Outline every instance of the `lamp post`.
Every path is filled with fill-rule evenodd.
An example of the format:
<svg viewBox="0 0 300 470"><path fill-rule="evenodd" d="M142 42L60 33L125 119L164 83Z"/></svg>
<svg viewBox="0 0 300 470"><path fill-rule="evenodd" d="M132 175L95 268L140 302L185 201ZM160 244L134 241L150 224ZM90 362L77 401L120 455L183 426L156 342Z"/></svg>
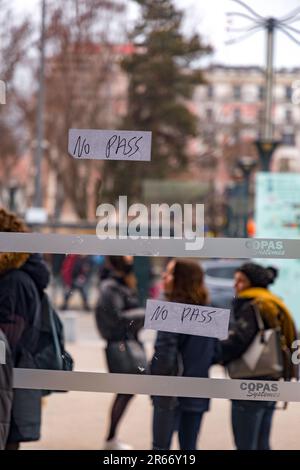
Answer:
<svg viewBox="0 0 300 470"><path fill-rule="evenodd" d="M201 169L205 169L208 170L208 181L209 185L208 190L207 199L205 203L206 207L206 211L207 221L211 231L215 237L218 231L217 208L215 186L215 175L217 163L217 157L213 151L209 152L209 151L199 156L198 162Z"/></svg>
<svg viewBox="0 0 300 470"><path fill-rule="evenodd" d="M45 29L46 7L46 0L42 0L41 34L40 41L40 59L39 82L38 96L37 115L37 133L35 155L35 180L34 203L35 208L41 208L43 203L42 192L41 169L43 154L44 128L44 81L45 59Z"/></svg>
<svg viewBox="0 0 300 470"><path fill-rule="evenodd" d="M244 12L229 12L227 17L241 17L249 21L248 27L242 28L235 28L229 27L228 30L232 32L239 32L243 34L227 41L227 44L233 44L251 36L262 29L266 31L266 56L265 79L265 100L263 137L255 142L256 144L263 171L269 171L270 164L272 155L279 142L275 141L273 137L272 112L273 95L274 59L274 36L276 30L280 31L298 45L300 45L299 36L295 36L300 34L300 30L290 25L300 20L300 6L286 15L280 18L268 17L264 17L260 15L251 8L244 2L240 0L231 0L235 3L243 7Z"/></svg>
<svg viewBox="0 0 300 470"><path fill-rule="evenodd" d="M251 157L246 156L239 158L238 165L239 169L242 171L243 177L243 235L246 239L247 235L247 227L249 215L250 190L250 181L251 175L257 163L255 159Z"/></svg>

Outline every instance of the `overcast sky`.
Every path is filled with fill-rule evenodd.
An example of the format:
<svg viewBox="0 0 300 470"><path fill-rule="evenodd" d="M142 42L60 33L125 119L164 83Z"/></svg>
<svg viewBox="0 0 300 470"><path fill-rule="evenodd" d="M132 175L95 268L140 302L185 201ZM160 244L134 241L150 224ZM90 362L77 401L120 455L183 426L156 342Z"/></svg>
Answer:
<svg viewBox="0 0 300 470"><path fill-rule="evenodd" d="M185 31L198 31L214 47L215 52L210 61L217 63L240 65L263 65L265 61L265 36L263 32L259 32L239 44L231 45L224 45L225 40L230 38L229 34L226 30L226 12L234 11L248 13L231 0L174 0L177 6L184 10L186 14ZM276 46L275 63L276 67L300 67L300 46L295 44L281 33L277 32L275 42ZM285 15L297 7L300 7L300 0L244 0L247 4L261 15L279 17ZM21 12L25 11L35 16L38 20L40 0L13 0L17 12ZM235 20L232 26L239 27L246 27L250 24L247 19L240 18ZM129 19L135 18L136 13L136 9L130 0L127 1L130 7L129 12ZM292 26L300 29L300 21L291 25ZM235 37L239 34L235 32ZM300 41L300 33L298 36Z"/></svg>

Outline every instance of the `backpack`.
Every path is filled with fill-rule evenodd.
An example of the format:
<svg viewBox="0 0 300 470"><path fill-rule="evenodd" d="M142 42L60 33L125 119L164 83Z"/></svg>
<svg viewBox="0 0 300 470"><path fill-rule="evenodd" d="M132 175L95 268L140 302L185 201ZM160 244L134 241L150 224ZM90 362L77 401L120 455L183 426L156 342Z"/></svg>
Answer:
<svg viewBox="0 0 300 470"><path fill-rule="evenodd" d="M73 360L70 354L64 349L64 336L63 325L58 315L50 301L48 295L44 292L41 299L40 323L39 330L39 336L33 356L34 362L37 369L69 371L73 370Z"/></svg>
<svg viewBox="0 0 300 470"><path fill-rule="evenodd" d="M280 348L282 356L283 364L283 376L284 380L289 381L293 378L298 378L299 373L298 366L294 365L292 361L292 353L291 344L289 344L288 338L284 334L284 321L285 317L284 313L276 302L266 299L258 298L252 303L257 306L262 317L268 326L270 328L274 328L278 329L279 333L280 343ZM294 326L294 336L291 340L297 339L296 329Z"/></svg>

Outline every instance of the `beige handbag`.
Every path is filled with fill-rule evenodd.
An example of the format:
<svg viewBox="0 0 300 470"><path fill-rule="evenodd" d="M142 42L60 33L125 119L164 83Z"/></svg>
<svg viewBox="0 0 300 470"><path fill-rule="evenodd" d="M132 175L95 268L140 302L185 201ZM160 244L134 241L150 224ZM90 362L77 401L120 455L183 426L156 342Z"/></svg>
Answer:
<svg viewBox="0 0 300 470"><path fill-rule="evenodd" d="M252 304L255 311L258 326L259 330L255 337L244 354L239 358L229 363L227 367L229 376L233 379L240 379L264 377L272 379L278 379L284 376L284 369L283 356L281 348L281 332L280 328L268 329L264 329L264 324L259 310L255 304Z"/></svg>

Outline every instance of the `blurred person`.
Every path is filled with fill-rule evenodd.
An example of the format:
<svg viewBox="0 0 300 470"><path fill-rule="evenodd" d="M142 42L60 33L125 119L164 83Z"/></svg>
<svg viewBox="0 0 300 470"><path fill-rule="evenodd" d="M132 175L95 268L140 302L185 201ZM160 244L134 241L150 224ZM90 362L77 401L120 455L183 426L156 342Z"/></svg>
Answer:
<svg viewBox="0 0 300 470"><path fill-rule="evenodd" d="M146 302L150 295L151 282L153 278L153 273L151 259L150 257L140 256L135 256L134 259L134 272L136 276L137 280L137 288L139 300L140 305L144 307L146 306Z"/></svg>
<svg viewBox="0 0 300 470"><path fill-rule="evenodd" d="M99 278L100 282L101 282L106 279L110 278L112 273L112 268L109 259L111 257L107 256L105 258L104 256L104 261L99 268L98 275L99 273Z"/></svg>
<svg viewBox="0 0 300 470"><path fill-rule="evenodd" d="M277 276L277 270L271 267L267 268L254 263L247 263L238 268L235 274L235 288L236 296L233 302L233 311L235 322L230 330L228 339L221 342L222 356L222 364L226 366L232 361L241 357L246 351L259 331L254 304L256 305L262 318L265 329L280 327L287 351L289 357L292 353L292 344L296 337L296 329L290 313L282 300L267 289L273 283ZM265 401L232 400L232 427L237 450L270 450L269 442L274 411L276 402ZM285 362L285 376L289 379L295 377L296 372L290 359ZM277 378L265 377L258 377L254 380L278 380Z"/></svg>
<svg viewBox="0 0 300 470"><path fill-rule="evenodd" d="M217 339L184 334L158 331L154 353L151 363L151 375L177 375L187 377L208 377L208 372L214 358L216 348L218 343ZM209 399L204 398L174 397L164 397L154 396L152 399L154 408L153 417L153 450L169 450L173 434L177 430L181 450L195 450L203 416L209 408ZM163 289L166 300L172 302L196 305L208 305L208 294L204 284L204 273L198 263L188 260L170 260L167 265L166 269L162 276Z"/></svg>
<svg viewBox="0 0 300 470"><path fill-rule="evenodd" d="M13 367L12 358L7 340L1 329L0 332L0 343L4 343L5 347L5 363L0 363L0 450L5 450L7 438L9 433L11 409L13 397Z"/></svg>
<svg viewBox="0 0 300 470"><path fill-rule="evenodd" d="M41 256L37 254L15 253L0 253L0 328L6 336L11 350L14 367L27 368L35 368L33 353L38 343L39 333L37 326L41 309L41 298L43 291L49 283L49 271ZM17 450L22 442L35 441L40 439L41 415L41 404L42 390L32 390L14 389L9 432L6 446L6 450ZM0 208L0 232L28 232L27 226L16 215Z"/></svg>
<svg viewBox="0 0 300 470"><path fill-rule="evenodd" d="M62 277L64 284L65 289L64 296L64 302L61 308L63 310L67 310L70 297L73 295L74 291L78 290L82 298L84 310L88 311L92 310L88 302L88 293L90 281L90 277L92 273L92 266L91 257L73 254L67 256L64 261L62 265Z"/></svg>
<svg viewBox="0 0 300 470"><path fill-rule="evenodd" d="M62 271L62 266L66 256L65 254L52 254L50 261L51 271L53 278L53 279L59 287L62 283L61 275Z"/></svg>
<svg viewBox="0 0 300 470"><path fill-rule="evenodd" d="M138 333L143 326L144 318L144 310L140 306L136 289L137 281L133 271L133 259L129 256L112 256L107 258L107 277L100 283L100 294L96 309L96 323L101 336L107 340L106 356L109 373L144 373L146 366L146 357L143 347L138 338ZM130 446L120 442L116 436L118 426L133 395L118 394L113 402L110 417L110 423L104 446L106 450L121 450L130 449ZM127 347L133 345L130 358L127 354Z"/></svg>

